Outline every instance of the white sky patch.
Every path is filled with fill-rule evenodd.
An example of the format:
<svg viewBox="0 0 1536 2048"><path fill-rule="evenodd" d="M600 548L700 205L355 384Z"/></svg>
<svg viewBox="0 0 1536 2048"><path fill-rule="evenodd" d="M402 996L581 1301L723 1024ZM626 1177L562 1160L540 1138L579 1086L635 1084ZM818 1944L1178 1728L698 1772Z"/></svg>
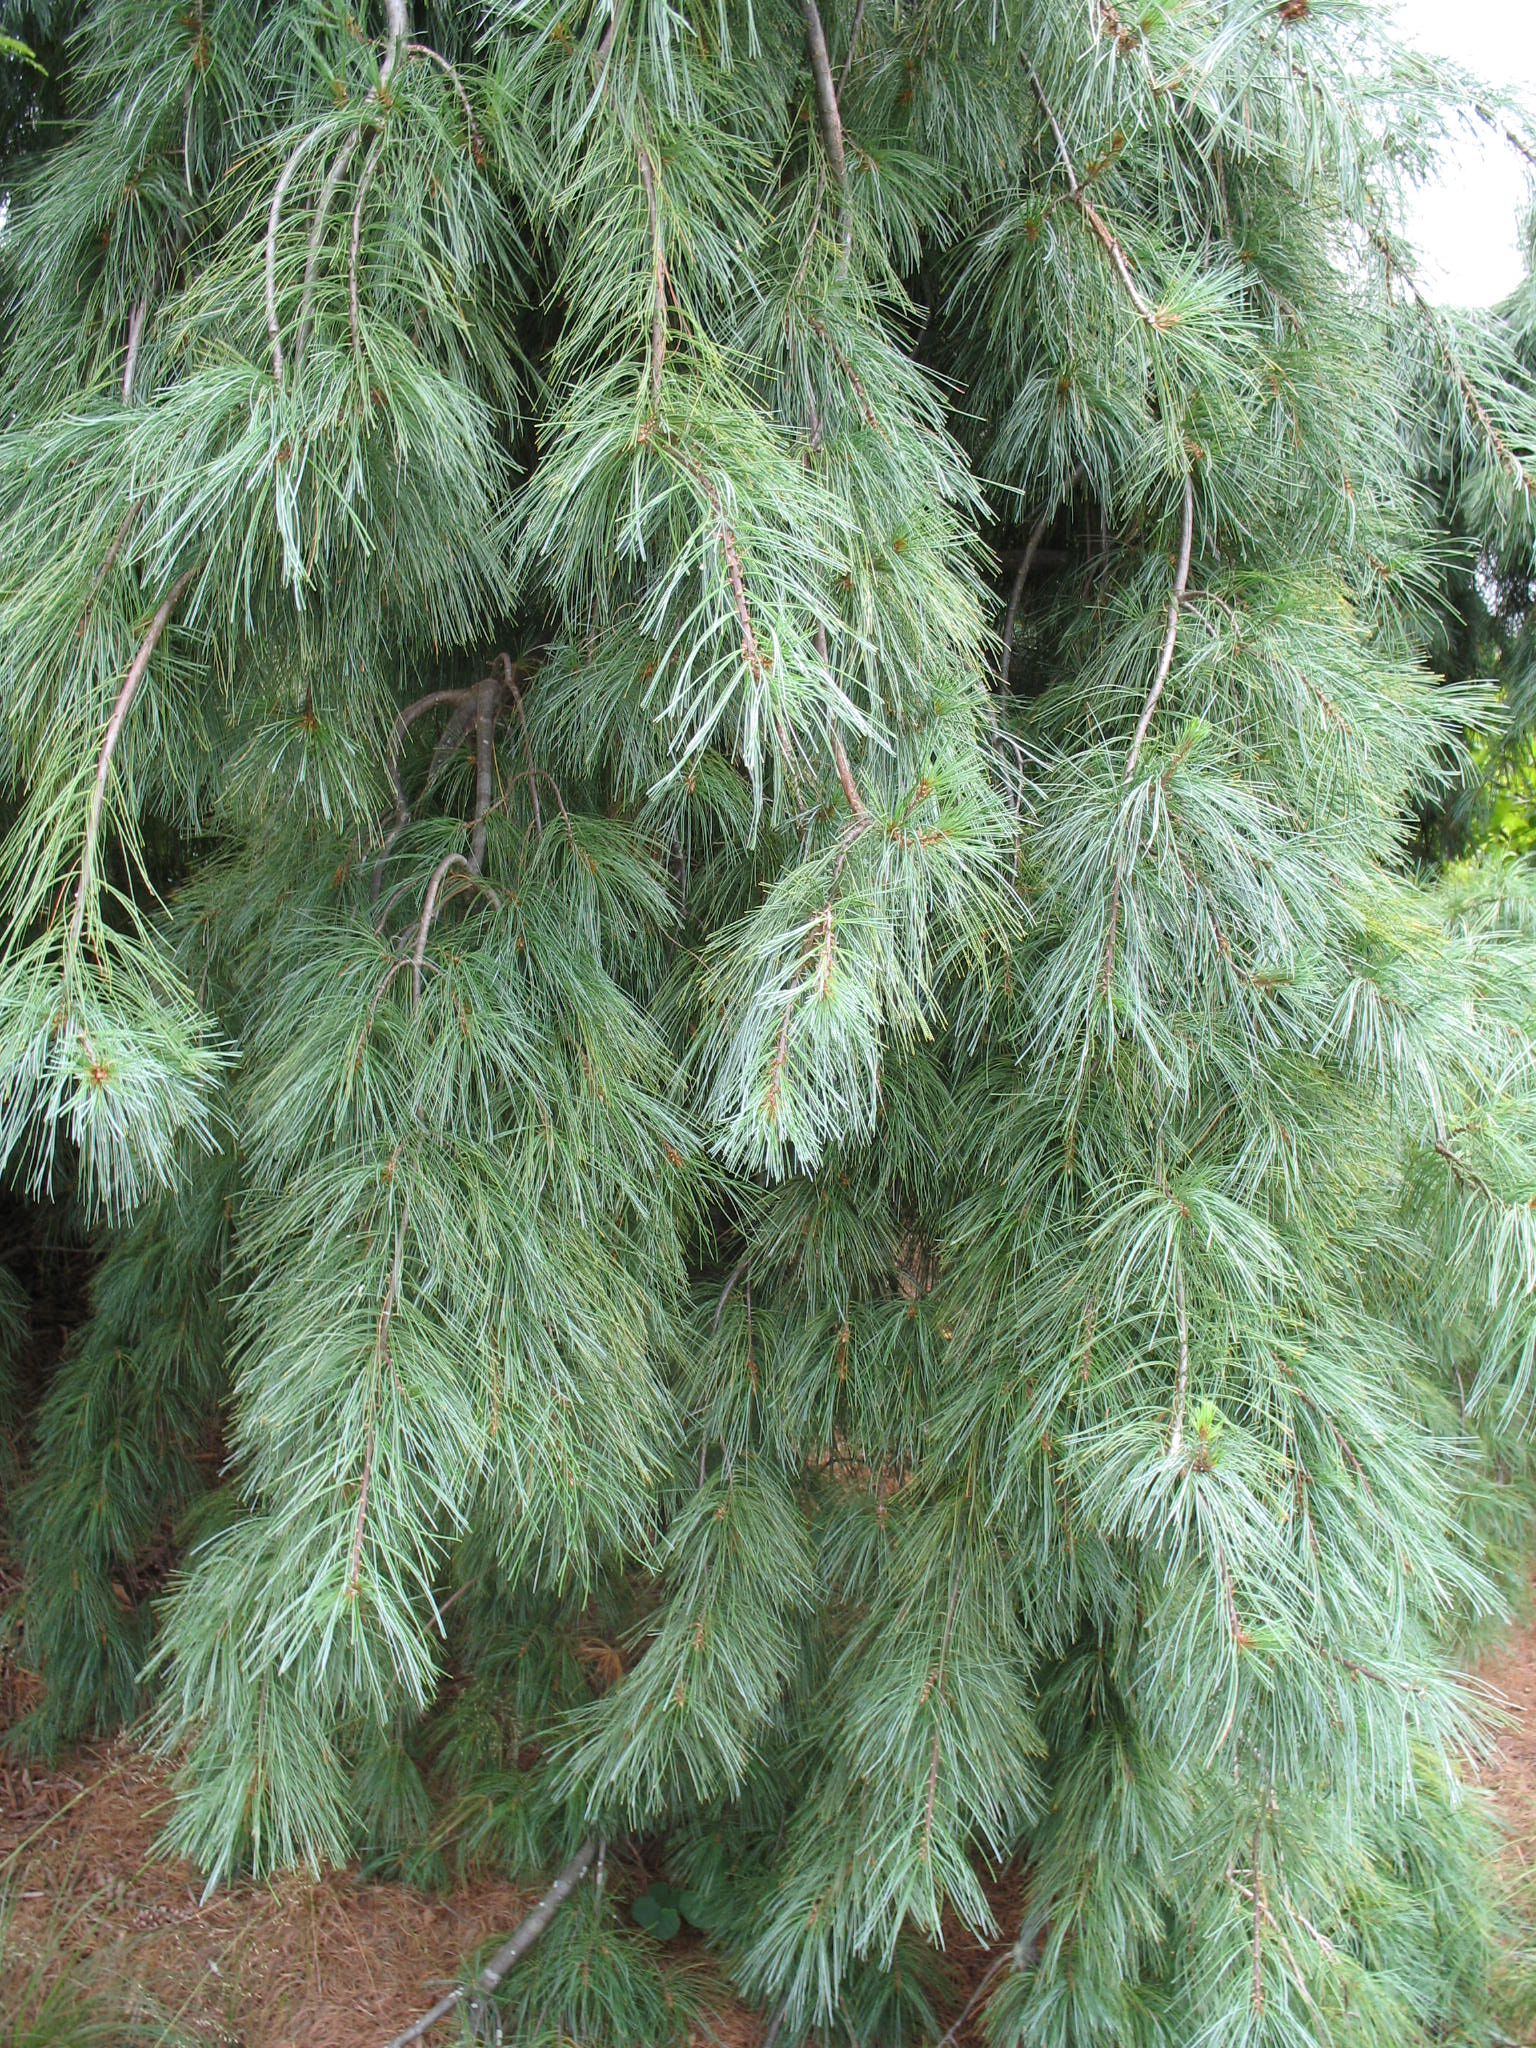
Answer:
<svg viewBox="0 0 1536 2048"><path fill-rule="evenodd" d="M1518 244L1518 220L1529 195L1529 170L1504 138L1479 124L1447 152L1439 181L1423 190L1410 215L1409 230L1423 257L1421 276L1427 291L1446 304L1484 306L1505 297L1520 280L1523 267ZM1536 108L1536 0L1399 0L1397 15L1400 34L1426 52L1454 59L1494 87L1519 90Z"/></svg>

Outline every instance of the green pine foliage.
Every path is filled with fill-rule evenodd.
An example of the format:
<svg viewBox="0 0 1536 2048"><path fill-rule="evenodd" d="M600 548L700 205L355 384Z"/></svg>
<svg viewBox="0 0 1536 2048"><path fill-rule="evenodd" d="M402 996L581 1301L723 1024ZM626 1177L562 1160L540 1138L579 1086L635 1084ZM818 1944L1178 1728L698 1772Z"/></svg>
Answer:
<svg viewBox="0 0 1536 2048"><path fill-rule="evenodd" d="M725 1971L790 2040L920 2041L954 2008L941 1950L958 1926L996 1951L985 2024L998 2048L1486 2041L1499 1931L1488 1825L1466 1775L1485 1723L1462 1653L1519 1578L1536 1358L1536 904L1518 863L1421 875L1413 820L1449 790L1490 693L1433 681L1449 473L1464 533L1529 531L1536 392L1508 332L1425 299L1399 231L1402 199L1474 88L1399 49L1380 10L1348 0L961 0L335 6L328 0L93 0L67 49L67 115L17 176L3 234L8 400L0 441L0 712L14 821L1 853L0 1154L24 1190L65 1185L110 1235L91 1322L44 1396L26 1505L25 1639L48 1685L32 1734L46 1743L148 1709L180 1794L165 1837L217 1880L355 1854L432 1881L464 1857L548 1868L586 1834L633 1844L694 1899ZM681 2039L689 1990L593 1883L503 1987L518 2039ZM163 1600L145 1559L166 1541L180 1565Z"/></svg>

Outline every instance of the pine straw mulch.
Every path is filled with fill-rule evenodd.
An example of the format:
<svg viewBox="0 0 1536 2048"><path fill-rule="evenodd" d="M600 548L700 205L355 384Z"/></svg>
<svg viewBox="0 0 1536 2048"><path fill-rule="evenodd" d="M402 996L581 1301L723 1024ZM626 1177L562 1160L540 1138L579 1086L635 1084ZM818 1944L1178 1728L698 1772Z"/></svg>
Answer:
<svg viewBox="0 0 1536 2048"><path fill-rule="evenodd" d="M452 1982L462 1960L515 1927L536 1896L529 1890L484 1878L442 1894L425 1894L399 1884L364 1882L350 1869L314 1881L294 1874L268 1886L239 1883L204 1902L192 1867L152 1856L170 1797L164 1774L127 1740L76 1752L65 1770L0 1762L0 1882L12 1891L11 1962L26 1967L36 1954L91 1956L143 1991L158 2018L175 2017L180 2037L220 2048L379 2048ZM1484 1777L1508 1830L1510 1863L1536 1885L1536 1620L1480 1662L1481 1674L1504 1700L1510 1719ZM697 2037L698 2048L760 2048L761 2018L724 2001ZM979 1982L990 1956L958 1930L949 1951L958 1999ZM0 1725L24 1704L13 1670L0 1691ZM1000 1896L994 1901L1004 1927L1016 1920L1018 1899ZM447 2025L428 2039L450 2048L455 2032ZM979 2031L968 2025L960 2042L980 2041Z"/></svg>
<svg viewBox="0 0 1536 2048"><path fill-rule="evenodd" d="M166 1815L167 1789L163 1775L126 1741L77 1752L69 1772L47 1773L13 1764L0 1771L0 1867L9 1871L15 1908L9 1940L17 1962L52 1951L64 1927L63 1951L92 1956L146 1993L159 2017L174 2016L181 2034L225 2048L378 2048L437 1996L463 1956L515 1926L534 1896L507 1884L486 1882L435 1897L396 1884L362 1884L352 1872L332 1873L317 1883L293 1875L270 1886L238 1885L203 1901L191 1866L152 1859L151 1848Z"/></svg>

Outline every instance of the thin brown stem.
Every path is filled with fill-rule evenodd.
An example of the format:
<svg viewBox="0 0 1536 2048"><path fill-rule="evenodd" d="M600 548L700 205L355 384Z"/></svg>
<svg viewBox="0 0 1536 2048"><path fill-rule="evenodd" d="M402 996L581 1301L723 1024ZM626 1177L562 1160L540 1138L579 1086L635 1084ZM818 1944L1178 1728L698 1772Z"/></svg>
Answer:
<svg viewBox="0 0 1536 2048"><path fill-rule="evenodd" d="M101 817L112 759L126 720L154 652L180 598L197 571L196 564L177 577L153 617L116 700L100 750L88 815L81 865L69 935L69 953L76 951L83 926L87 899L94 867Z"/></svg>
<svg viewBox="0 0 1536 2048"><path fill-rule="evenodd" d="M1053 502L1042 511L1030 532L1011 587L1002 638L1001 683L1006 688L1010 672L1014 632L1022 595L1041 543L1058 508ZM1082 477L1083 469L1080 463L1074 470L1067 488L1069 495Z"/></svg>
<svg viewBox="0 0 1536 2048"><path fill-rule="evenodd" d="M1079 179L1060 125L1032 63L1025 60L1032 87L1050 126L1068 182L1069 194L1109 257L1139 317L1161 332L1161 323L1155 310L1135 282L1124 247L1093 203Z"/></svg>
<svg viewBox="0 0 1536 2048"><path fill-rule="evenodd" d="M842 212L841 245L845 262L852 242L852 220L842 123L824 30L816 0L801 0L807 47L815 92L819 132L834 184L840 196Z"/></svg>
<svg viewBox="0 0 1536 2048"><path fill-rule="evenodd" d="M838 775L845 797L861 826L868 826L872 821L870 812L865 804L854 780L848 758L835 720L830 722L830 735Z"/></svg>
<svg viewBox="0 0 1536 2048"><path fill-rule="evenodd" d="M942 1728L941 1716L944 1700L944 1686L947 1657L958 1598L961 1572L961 1559L957 1554L954 1566L948 1606L932 1693L936 1697L935 1724L925 1804L922 1858L926 1862L929 1856L935 1807Z"/></svg>
<svg viewBox="0 0 1536 2048"><path fill-rule="evenodd" d="M482 869L487 835L487 821L494 793L494 734L497 705L501 692L500 678L494 674L481 681L476 694L476 809L473 827L470 863L470 872L478 877Z"/></svg>
<svg viewBox="0 0 1536 2048"><path fill-rule="evenodd" d="M534 760L529 729L519 679L519 666L504 653L498 657L503 686L512 698L521 730L527 767L527 777L536 833L541 840L544 832L537 788L538 773ZM556 794L563 813L564 806L556 784Z"/></svg>
<svg viewBox="0 0 1536 2048"><path fill-rule="evenodd" d="M421 997L423 968L429 934L436 911L439 893L444 879L453 866L461 866L472 873L469 862L463 854L455 852L446 855L433 872L428 885L412 960L413 1002L419 1006Z"/></svg>
<svg viewBox="0 0 1536 2048"><path fill-rule="evenodd" d="M1155 678L1139 719L1123 778L1126 785L1131 782L1155 710L1170 672L1177 638L1181 607L1187 585L1191 558L1193 521L1193 469L1186 469L1184 479L1184 506L1180 548L1173 589L1169 601L1166 629Z"/></svg>
<svg viewBox="0 0 1536 2048"><path fill-rule="evenodd" d="M995 1979L1007 1965L1012 1950L1006 1948L990 1965L972 1992L964 2007L937 2044L937 2048L950 2048L957 2040L965 2024L982 2001Z"/></svg>
<svg viewBox="0 0 1536 2048"><path fill-rule="evenodd" d="M412 42L405 45L408 56L429 60L439 67L451 83L458 97L466 121L468 145L472 160L477 159L481 144L471 101L456 68L434 48L425 44Z"/></svg>
<svg viewBox="0 0 1536 2048"><path fill-rule="evenodd" d="M125 406L131 401L137 365L148 308L148 300L146 296L140 298L130 312L127 334L125 367L122 384L122 401Z"/></svg>
<svg viewBox="0 0 1536 2048"><path fill-rule="evenodd" d="M425 2014L388 2043L386 2048L409 2048L439 2020L458 2007L469 1989L483 1998L493 1995L506 1975L535 1944L583 1879L597 1855L597 1837L589 1837L557 1876L547 1893L477 1974L472 1987L457 1986Z"/></svg>
<svg viewBox="0 0 1536 2048"><path fill-rule="evenodd" d="M394 1310L399 1300L404 1254L404 1236L409 1216L409 1193L397 1226L394 1256L377 1326L374 1358L375 1370L392 1365L389 1332ZM359 1590L368 1498L376 1448L376 1419L370 1398L369 1427L347 1578L347 1598L355 1601Z"/></svg>
<svg viewBox="0 0 1536 2048"><path fill-rule="evenodd" d="M142 506L142 499L136 499L131 502L102 562L94 575L83 609L77 632L77 637L83 633L97 595L116 564L124 544Z"/></svg>
<svg viewBox="0 0 1536 2048"><path fill-rule="evenodd" d="M836 97L839 105L850 74L866 11L866 0L857 0L844 61L836 83Z"/></svg>
<svg viewBox="0 0 1536 2048"><path fill-rule="evenodd" d="M387 87L396 67L401 46L408 43L411 32L408 0L385 0L386 31L385 38L385 52L380 64L379 86L381 95Z"/></svg>

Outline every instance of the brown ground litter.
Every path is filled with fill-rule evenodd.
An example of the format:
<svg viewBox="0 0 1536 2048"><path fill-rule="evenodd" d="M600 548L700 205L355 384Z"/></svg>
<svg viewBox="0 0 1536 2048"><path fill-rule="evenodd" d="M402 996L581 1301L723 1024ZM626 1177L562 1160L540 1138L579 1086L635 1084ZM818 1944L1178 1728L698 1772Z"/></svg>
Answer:
<svg viewBox="0 0 1536 2048"><path fill-rule="evenodd" d="M225 2048L378 2048L440 1993L464 1957L513 1928L532 1902L532 1892L485 1879L436 1896L391 1883L363 1883L352 1871L225 1889L204 1904L191 1866L151 1858L168 1797L164 1776L126 1741L75 1752L65 1768L49 1770L13 1762L0 1768L0 1880L8 1880L14 1898L13 1953L22 1963L50 1946L50 1929L69 1921L66 1949L116 1963L153 1998L159 2014L176 2014L185 2036ZM1507 1702L1512 1720L1485 1775L1510 1830L1510 1855L1523 1870L1536 1863L1536 1622L1521 1628L1480 1669ZM728 2004L710 2015L698 2048L760 2048L762 2018ZM959 2002L981 1978L992 1954L957 1929L949 1946ZM1016 1925L1020 1902L1016 1883L1000 1889L993 1902L1002 1928ZM982 2039L974 2022L959 2038L968 2048ZM0 1717L24 1703L0 1700Z"/></svg>

